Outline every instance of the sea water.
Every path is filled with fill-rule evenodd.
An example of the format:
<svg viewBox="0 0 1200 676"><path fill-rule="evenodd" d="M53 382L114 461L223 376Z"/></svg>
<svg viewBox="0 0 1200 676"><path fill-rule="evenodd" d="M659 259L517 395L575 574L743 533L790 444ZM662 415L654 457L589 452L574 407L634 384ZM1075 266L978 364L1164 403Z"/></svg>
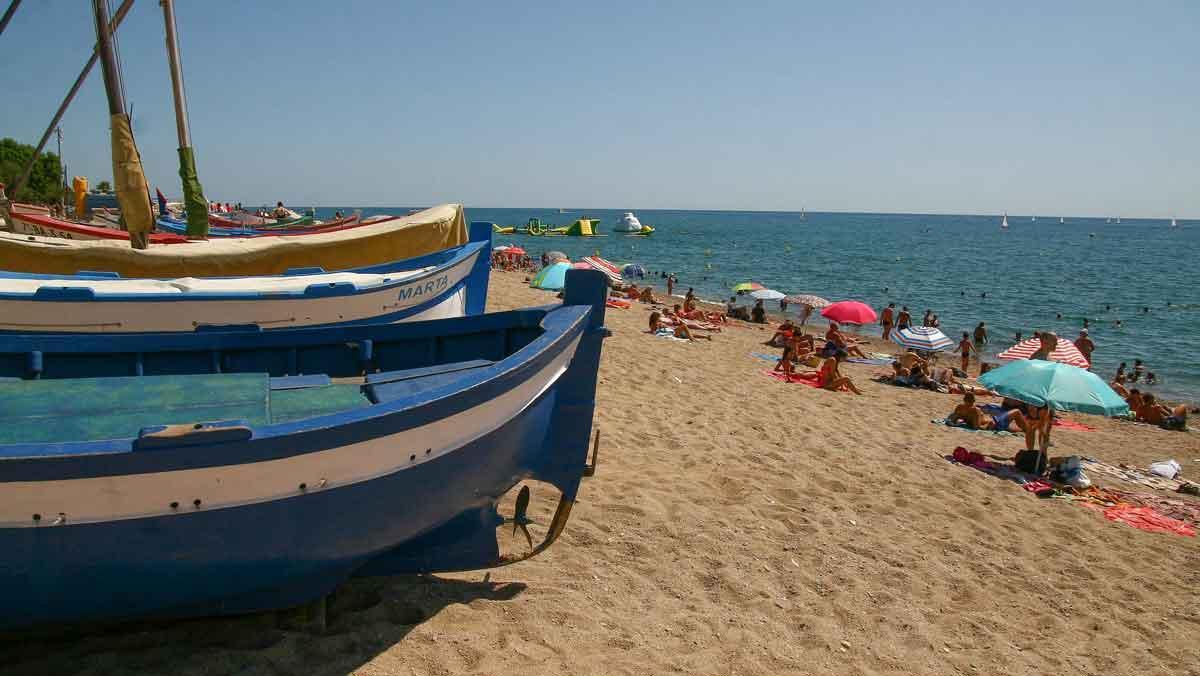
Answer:
<svg viewBox="0 0 1200 676"><path fill-rule="evenodd" d="M751 280L788 294L809 293L833 300L858 299L878 309L891 302L908 307L917 325L928 308L939 316L942 330L955 340L984 320L991 335L987 356L1012 346L1017 330L1027 339L1037 330L1051 330L1068 339L1075 340L1085 317L1096 348L1094 370L1109 380L1119 363L1141 358L1161 383L1148 389L1168 398L1200 399L1200 294L1195 287L1200 276L1200 222L1183 221L1173 230L1168 221L1124 218L1120 224L1099 218L1041 215L1037 219L1009 214L1010 229L1002 230L999 215L950 215L637 210L639 220L658 229L651 237L634 237L610 232L623 210L494 209L467 208L467 220L520 226L533 216L553 225L566 225L583 216L599 219L602 238L495 236L495 244L519 244L536 259L544 251L559 250L573 258L595 254L618 263L637 263L654 272L645 279L663 291L662 270L677 274L679 294L692 286L700 298L728 301L733 284ZM367 207L363 213L406 213L406 208ZM350 207L319 208L319 217L330 218L336 208L349 214Z"/></svg>

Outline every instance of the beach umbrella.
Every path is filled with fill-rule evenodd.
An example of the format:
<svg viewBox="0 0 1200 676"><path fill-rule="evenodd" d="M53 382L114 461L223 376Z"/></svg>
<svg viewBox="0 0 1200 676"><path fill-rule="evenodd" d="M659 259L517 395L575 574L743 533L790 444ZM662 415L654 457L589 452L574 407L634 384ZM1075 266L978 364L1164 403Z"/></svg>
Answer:
<svg viewBox="0 0 1200 676"><path fill-rule="evenodd" d="M738 292L748 292L765 289L765 286L756 282L745 282L737 284L733 287L733 291Z"/></svg>
<svg viewBox="0 0 1200 676"><path fill-rule="evenodd" d="M784 297L789 304L803 305L816 309L827 307L832 304L830 301L821 297L809 294L799 294Z"/></svg>
<svg viewBox="0 0 1200 676"><path fill-rule="evenodd" d="M936 327L910 327L896 331L891 334L892 341L906 348L930 352L945 350L954 346L954 342Z"/></svg>
<svg viewBox="0 0 1200 676"><path fill-rule="evenodd" d="M821 315L836 322L851 324L866 324L876 322L877 316L875 310L860 301L839 301L826 307L821 311Z"/></svg>
<svg viewBox="0 0 1200 676"><path fill-rule="evenodd" d="M630 277L643 276L646 274L645 268L643 266L636 264L626 264L623 269L623 274Z"/></svg>
<svg viewBox="0 0 1200 676"><path fill-rule="evenodd" d="M501 252L509 250L511 247L508 245L500 245L494 247L493 250L495 252Z"/></svg>
<svg viewBox="0 0 1200 676"><path fill-rule="evenodd" d="M1083 368L1090 367L1089 362L1070 340L1059 338L1055 350L1049 354L1049 360ZM1021 342L1000 353L998 357L1004 360L1014 360L1029 359L1035 352L1041 348L1041 339L1034 337Z"/></svg>
<svg viewBox="0 0 1200 676"><path fill-rule="evenodd" d="M1012 362L987 372L977 379L981 385L1001 395L1037 406L1049 406L1057 410L1085 412L1113 417L1127 414L1129 410L1127 403L1107 384L1096 374L1078 367L1051 361L1026 359Z"/></svg>
<svg viewBox="0 0 1200 676"><path fill-rule="evenodd" d="M565 279L566 271L572 268L568 262L559 261L550 264L541 270L530 283L531 287L549 290L561 290L565 283Z"/></svg>
<svg viewBox="0 0 1200 676"><path fill-rule="evenodd" d="M607 276L611 284L625 284L621 274L621 270L619 266L598 256L586 256L579 260L590 269L599 270Z"/></svg>
<svg viewBox="0 0 1200 676"><path fill-rule="evenodd" d="M751 292L749 295L755 299L768 301L772 300L776 300L786 297L783 293L770 289L759 289Z"/></svg>
<svg viewBox="0 0 1200 676"><path fill-rule="evenodd" d="M569 257L564 253L560 251L551 251L546 254L549 260L552 261L558 260L569 261Z"/></svg>
<svg viewBox="0 0 1200 676"><path fill-rule="evenodd" d="M590 270L594 269L588 263L581 261L571 264L571 268L576 269Z"/></svg>
<svg viewBox="0 0 1200 676"><path fill-rule="evenodd" d="M518 246L513 245L508 247L505 251L506 255L515 256L521 256L526 254L526 251L522 248Z"/></svg>

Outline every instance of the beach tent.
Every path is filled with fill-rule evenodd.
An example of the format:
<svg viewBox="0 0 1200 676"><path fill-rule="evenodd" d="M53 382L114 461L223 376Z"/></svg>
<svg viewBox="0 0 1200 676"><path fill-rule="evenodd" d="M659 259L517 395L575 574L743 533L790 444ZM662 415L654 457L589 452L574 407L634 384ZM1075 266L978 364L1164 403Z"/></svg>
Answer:
<svg viewBox="0 0 1200 676"><path fill-rule="evenodd" d="M631 277L641 277L645 275L646 271L644 267L638 264L626 264L622 271L624 275Z"/></svg>
<svg viewBox="0 0 1200 676"><path fill-rule="evenodd" d="M530 287L548 290L561 290L565 283L565 279L566 271L571 269L571 264L564 261L561 261L552 263L541 270L530 283Z"/></svg>

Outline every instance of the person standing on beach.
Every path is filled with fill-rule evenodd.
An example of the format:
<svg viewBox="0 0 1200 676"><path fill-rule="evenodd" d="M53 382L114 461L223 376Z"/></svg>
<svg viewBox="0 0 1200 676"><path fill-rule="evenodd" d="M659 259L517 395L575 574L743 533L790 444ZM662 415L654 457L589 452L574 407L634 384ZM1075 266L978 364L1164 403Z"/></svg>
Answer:
<svg viewBox="0 0 1200 676"><path fill-rule="evenodd" d="M975 350L973 345L967 332L963 332L961 341L955 349L954 352L961 352L961 369L964 373L968 371L969 359L971 352Z"/></svg>
<svg viewBox="0 0 1200 676"><path fill-rule="evenodd" d="M973 334L974 342L977 347L981 347L988 342L988 333L984 322L981 321L974 330Z"/></svg>
<svg viewBox="0 0 1200 676"><path fill-rule="evenodd" d="M882 340L888 340L894 323L894 313L895 303L889 303L887 307L882 310L880 318L880 323L883 328L882 331Z"/></svg>
<svg viewBox="0 0 1200 676"><path fill-rule="evenodd" d="M674 279L673 275L669 275L671 276L667 276L667 282L666 280L667 289L667 293L668 297L673 296L674 283Z"/></svg>
<svg viewBox="0 0 1200 676"><path fill-rule="evenodd" d="M1092 360L1092 354L1095 348L1093 341L1089 337L1089 330L1085 328L1080 331L1079 336L1074 342L1075 346L1089 363L1089 370Z"/></svg>
<svg viewBox="0 0 1200 676"><path fill-rule="evenodd" d="M1032 354L1030 359L1036 359L1049 361L1051 355L1057 347L1058 338L1055 332L1045 331L1036 334L1041 342L1039 349Z"/></svg>
<svg viewBox="0 0 1200 676"><path fill-rule="evenodd" d="M807 305L803 305L803 309L801 313L800 322L801 327L805 326L807 321L810 317L813 310L813 306L805 304Z"/></svg>
<svg viewBox="0 0 1200 676"><path fill-rule="evenodd" d="M926 309L922 322L922 326L927 327L931 326L931 320L932 312L930 309Z"/></svg>
<svg viewBox="0 0 1200 676"><path fill-rule="evenodd" d="M896 319L896 330L902 330L908 328L911 322L911 316L908 310L907 306L902 306L901 310Z"/></svg>

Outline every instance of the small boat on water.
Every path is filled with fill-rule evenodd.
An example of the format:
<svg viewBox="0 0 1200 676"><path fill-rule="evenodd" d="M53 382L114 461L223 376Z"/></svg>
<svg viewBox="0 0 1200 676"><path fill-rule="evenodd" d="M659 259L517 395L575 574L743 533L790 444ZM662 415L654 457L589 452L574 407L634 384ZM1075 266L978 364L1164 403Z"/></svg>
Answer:
<svg viewBox="0 0 1200 676"><path fill-rule="evenodd" d="M1000 224L1001 229L1008 229L1009 227L1008 221L1006 212L1003 214L1001 226Z"/></svg>
<svg viewBox="0 0 1200 676"><path fill-rule="evenodd" d="M0 582L0 628L11 629L102 621L252 613L317 602L353 576L438 573L504 566L536 555L552 545L564 530L583 478L595 472L588 458L607 292L606 279L597 271L571 270L561 305L438 321L267 332L218 331L168 335L0 335ZM538 481L553 515L538 524L530 518L531 488L527 481ZM501 511L502 500L516 493L513 507Z"/></svg>
<svg viewBox="0 0 1200 676"><path fill-rule="evenodd" d="M481 313L485 305L489 273L490 232L482 228L485 239L437 253L387 264L333 273L318 269L303 269L275 276L219 278L125 279L110 273L95 272L70 276L0 272L0 332L71 333L154 333L189 332L227 326L261 330L439 319Z"/></svg>
<svg viewBox="0 0 1200 676"><path fill-rule="evenodd" d="M613 228L613 232L622 234L633 235L640 235L644 236L652 234L655 230L653 227L642 224L638 218L631 212L625 212L617 221Z"/></svg>
<svg viewBox="0 0 1200 676"><path fill-rule="evenodd" d="M1178 226L1176 218L1172 217L1170 224L1170 228L1177 228L1180 226Z"/></svg>
<svg viewBox="0 0 1200 676"><path fill-rule="evenodd" d="M433 253L465 244L469 238L462 205L438 206L394 219L297 237L227 237L204 241L188 241L178 235L157 233L159 237L175 238L168 246L157 246L152 239L150 248L139 250L130 248L128 240L106 240L84 241L0 232L0 270L45 274L73 274L90 271L104 271L128 278L226 277L276 275L298 268L319 268L330 271L369 267Z"/></svg>
<svg viewBox="0 0 1200 676"><path fill-rule="evenodd" d="M1065 219L1064 217L1060 217L1059 222L1059 224L1065 224Z"/></svg>

